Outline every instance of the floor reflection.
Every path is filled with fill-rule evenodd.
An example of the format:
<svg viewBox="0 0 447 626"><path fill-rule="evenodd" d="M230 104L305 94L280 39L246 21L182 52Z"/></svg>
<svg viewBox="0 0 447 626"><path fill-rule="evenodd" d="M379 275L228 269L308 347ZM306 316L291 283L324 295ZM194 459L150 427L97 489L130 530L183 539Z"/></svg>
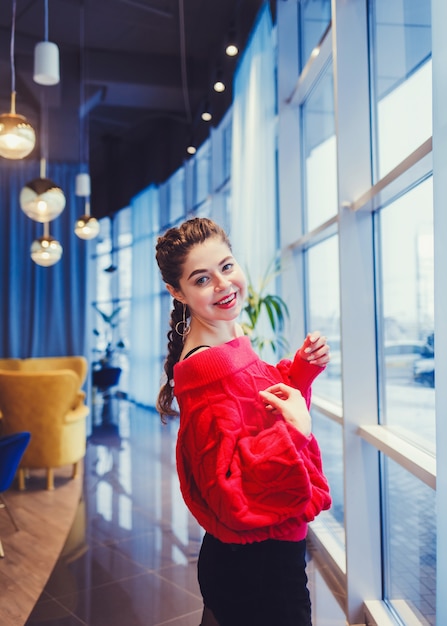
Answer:
<svg viewBox="0 0 447 626"><path fill-rule="evenodd" d="M64 549L43 593L26 624L48 624L54 626L163 626L199 626L202 613L202 603L196 575L196 562L203 532L186 509L180 494L175 466L175 446L177 422L161 425L158 414L138 407L121 398L111 398L107 410L109 419L104 420L104 406L95 407L93 431L88 441L84 470L84 488L75 519Z"/></svg>

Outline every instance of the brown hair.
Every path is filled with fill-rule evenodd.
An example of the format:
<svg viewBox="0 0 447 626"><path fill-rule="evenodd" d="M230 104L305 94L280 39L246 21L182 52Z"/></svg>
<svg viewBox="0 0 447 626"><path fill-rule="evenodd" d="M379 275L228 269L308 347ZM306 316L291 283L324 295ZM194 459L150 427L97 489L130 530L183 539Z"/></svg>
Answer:
<svg viewBox="0 0 447 626"><path fill-rule="evenodd" d="M184 222L178 227L169 228L163 236L158 237L156 248L156 259L164 282L179 291L180 287L180 279L182 275L184 264L191 249L196 245L212 237L221 238L231 249L231 245L226 233L218 224L207 218L194 218ZM167 334L168 340L168 352L164 366L166 381L162 386L159 393L156 406L163 420L165 416L173 416L179 414L172 406L174 394L172 383L174 366L179 360L183 346L183 339L175 330L177 324L183 320L183 304L174 298L170 322L170 329ZM191 315L186 305L186 319Z"/></svg>

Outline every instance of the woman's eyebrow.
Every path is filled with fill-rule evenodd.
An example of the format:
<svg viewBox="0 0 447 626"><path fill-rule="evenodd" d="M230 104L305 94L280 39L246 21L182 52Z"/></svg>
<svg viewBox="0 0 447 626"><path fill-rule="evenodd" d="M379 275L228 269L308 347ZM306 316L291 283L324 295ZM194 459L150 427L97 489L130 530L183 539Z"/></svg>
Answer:
<svg viewBox="0 0 447 626"><path fill-rule="evenodd" d="M188 276L188 280L192 278L194 276L198 274L201 274L206 272L208 270L204 269L196 269Z"/></svg>
<svg viewBox="0 0 447 626"><path fill-rule="evenodd" d="M208 272L210 270L204 269L196 269L188 276L188 280L189 280L194 276L198 274L200 274ZM219 266L223 265L229 260L233 258L232 255L230 255L226 257L218 264Z"/></svg>

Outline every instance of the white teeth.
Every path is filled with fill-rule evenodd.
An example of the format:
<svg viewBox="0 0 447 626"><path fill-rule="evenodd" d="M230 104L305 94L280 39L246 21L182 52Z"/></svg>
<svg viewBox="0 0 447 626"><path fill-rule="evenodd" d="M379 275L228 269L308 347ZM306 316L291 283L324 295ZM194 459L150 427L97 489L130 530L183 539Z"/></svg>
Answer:
<svg viewBox="0 0 447 626"><path fill-rule="evenodd" d="M234 296L234 294L231 294L226 298L222 300L219 301L218 304L226 304L232 300Z"/></svg>

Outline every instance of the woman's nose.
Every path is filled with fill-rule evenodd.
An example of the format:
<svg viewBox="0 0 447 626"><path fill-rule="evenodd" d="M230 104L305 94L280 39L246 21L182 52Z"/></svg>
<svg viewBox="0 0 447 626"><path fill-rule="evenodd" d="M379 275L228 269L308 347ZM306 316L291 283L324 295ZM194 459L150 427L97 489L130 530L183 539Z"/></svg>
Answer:
<svg viewBox="0 0 447 626"><path fill-rule="evenodd" d="M223 275L218 275L216 281L215 290L217 291L221 291L225 289L230 285L230 281Z"/></svg>

